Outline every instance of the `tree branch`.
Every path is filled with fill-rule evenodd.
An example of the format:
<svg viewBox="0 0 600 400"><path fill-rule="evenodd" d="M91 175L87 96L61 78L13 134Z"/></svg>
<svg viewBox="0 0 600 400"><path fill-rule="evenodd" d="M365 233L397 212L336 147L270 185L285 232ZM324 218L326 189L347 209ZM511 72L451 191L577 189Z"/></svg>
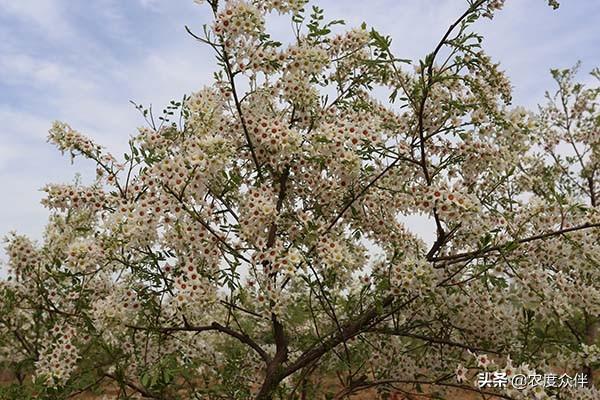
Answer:
<svg viewBox="0 0 600 400"><path fill-rule="evenodd" d="M600 223L585 223L585 224L560 230L537 235L512 241L502 245L498 245L481 249L475 251L460 253L452 255L431 258L432 262L449 261L443 266L456 262L462 261L473 258L478 258L492 252L502 250L513 243L522 244L568 233L581 230L600 227Z"/></svg>
<svg viewBox="0 0 600 400"><path fill-rule="evenodd" d="M271 357L251 338L247 335L239 332L213 321L210 325L202 326L165 327L152 328L129 325L125 325L128 327L135 330L152 331L156 331L164 333L168 333L180 331L189 332L193 332L216 331L224 333L247 345L257 352L262 359L267 363L271 361Z"/></svg>

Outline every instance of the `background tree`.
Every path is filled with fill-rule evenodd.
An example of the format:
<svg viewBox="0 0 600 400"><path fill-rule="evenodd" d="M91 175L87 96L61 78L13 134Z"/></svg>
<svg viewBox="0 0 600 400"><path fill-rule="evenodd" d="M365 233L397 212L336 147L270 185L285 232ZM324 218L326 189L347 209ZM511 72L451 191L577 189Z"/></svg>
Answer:
<svg viewBox="0 0 600 400"><path fill-rule="evenodd" d="M47 185L44 203L52 212L42 245L12 233L7 240L10 274L1 284L0 342L4 365L14 372L18 383L0 389L6 398L66 398L86 390L100 390L112 381L120 390L118 398L142 397L160 399L277 399L344 398L366 389L374 389L384 398L391 392L410 393L426 391L444 399L452 389L511 398L595 399L599 392L591 386L567 388L478 388L472 384L479 371L500 371L509 374L584 370L590 375L599 358L596 329L600 313L598 176L600 119L597 108L598 90L574 83L574 70L553 72L560 89L537 114L510 106L511 86L504 74L481 49L482 37L470 29L479 18L492 17L503 1L471 0L429 55L415 64L391 54L391 39L363 26L338 34L340 21L326 21L322 10L299 1L211 1L203 5L215 18L200 34L187 29L196 40L213 48L220 65L212 85L174 102L157 118L150 109L135 105L149 124L130 140L130 152L120 160L63 122L54 123L48 139L62 151L97 163L97 179L91 184ZM283 45L268 34L264 20L269 13L285 14L292 20L293 43ZM435 229L435 242L429 246L402 223L402 216L427 215Z"/></svg>

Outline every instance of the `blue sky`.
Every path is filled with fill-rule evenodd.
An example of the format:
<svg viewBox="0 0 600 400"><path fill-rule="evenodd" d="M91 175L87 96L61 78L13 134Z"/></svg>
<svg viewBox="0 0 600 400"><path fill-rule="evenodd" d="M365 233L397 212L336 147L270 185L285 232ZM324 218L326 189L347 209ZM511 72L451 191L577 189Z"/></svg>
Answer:
<svg viewBox="0 0 600 400"><path fill-rule="evenodd" d="M143 122L128 100L154 105L159 111L170 99L178 99L208 83L214 66L210 51L194 42L184 31L184 24L199 30L208 18L208 9L189 0L0 0L0 121L0 184L3 189L0 198L0 237L12 229L39 239L48 214L39 203L42 194L39 190L44 184L72 182L77 171L89 179L94 168L92 164L76 160L74 165L45 141L52 120L58 119L89 135L116 154L122 154L129 138ZM585 72L600 64L600 51L596 43L600 35L600 0L565 0L558 11L552 11L543 0L507 0L505 9L492 20L479 22L479 29L486 36L485 48L506 70L515 88L514 103L531 107L541 101L545 90L553 87L548 70L554 67L569 67L579 60L583 61L581 79L586 80ZM399 57L417 59L429 52L450 24L465 8L465 0L330 0L318 2L330 19L346 19L348 25L359 25L362 21L393 37L395 52ZM276 35L287 31L288 25L277 19L272 30Z"/></svg>

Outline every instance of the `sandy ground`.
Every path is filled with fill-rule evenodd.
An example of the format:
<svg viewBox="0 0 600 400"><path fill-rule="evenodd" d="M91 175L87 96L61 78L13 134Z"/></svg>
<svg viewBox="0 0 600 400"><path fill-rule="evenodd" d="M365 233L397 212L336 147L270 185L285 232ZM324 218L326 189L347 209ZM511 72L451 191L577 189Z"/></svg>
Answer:
<svg viewBox="0 0 600 400"><path fill-rule="evenodd" d="M95 395L91 393L83 393L69 398L75 400L90 400L113 399L117 399L118 390L110 387L107 387L104 395ZM461 393L457 392L446 400L469 400L482 399L481 395L474 393ZM377 400L378 398L373 391L364 391L359 394L345 398L348 400ZM420 400L431 399L427 396L423 396L412 395L408 397L400 394L393 394L389 400ZM0 373L0 386L8 384L14 381L13 377L6 373ZM486 396L486 400L495 400L499 398Z"/></svg>

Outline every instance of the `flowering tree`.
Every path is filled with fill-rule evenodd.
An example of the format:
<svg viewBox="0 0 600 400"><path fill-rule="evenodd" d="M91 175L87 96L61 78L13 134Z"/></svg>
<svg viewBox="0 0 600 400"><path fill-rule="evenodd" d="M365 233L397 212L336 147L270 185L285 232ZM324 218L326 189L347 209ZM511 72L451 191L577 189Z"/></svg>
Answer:
<svg viewBox="0 0 600 400"><path fill-rule="evenodd" d="M0 389L4 397L63 399L84 391L117 387L118 398L191 399L342 399L366 389L378 394L427 392L442 399L454 390L496 394L501 398L598 399L590 380L600 358L597 330L600 313L600 134L599 89L575 84L575 70L553 71L559 89L537 113L510 107L511 89L508 79L481 49L482 38L470 28L481 17L491 18L503 1L472 0L425 59L413 64L392 54L389 38L363 26L336 35L341 21L326 22L319 7L308 8L303 0L210 1L202 5L215 19L201 34L188 30L193 37L214 50L220 68L212 85L174 102L156 120L151 110L135 105L149 124L129 141L130 152L120 160L63 122L53 124L48 139L64 152L90 159L97 165L97 179L90 185L47 185L44 204L52 213L41 245L13 233L7 239L10 272L0 284L0 345L2 365L14 374L16 382ZM557 390L540 387L479 388L472 383L481 371L516 373L583 371L590 377L588 385ZM287 47L268 35L264 18L274 12L291 17L294 39ZM430 247L401 221L410 215L427 216L436 234Z"/></svg>

